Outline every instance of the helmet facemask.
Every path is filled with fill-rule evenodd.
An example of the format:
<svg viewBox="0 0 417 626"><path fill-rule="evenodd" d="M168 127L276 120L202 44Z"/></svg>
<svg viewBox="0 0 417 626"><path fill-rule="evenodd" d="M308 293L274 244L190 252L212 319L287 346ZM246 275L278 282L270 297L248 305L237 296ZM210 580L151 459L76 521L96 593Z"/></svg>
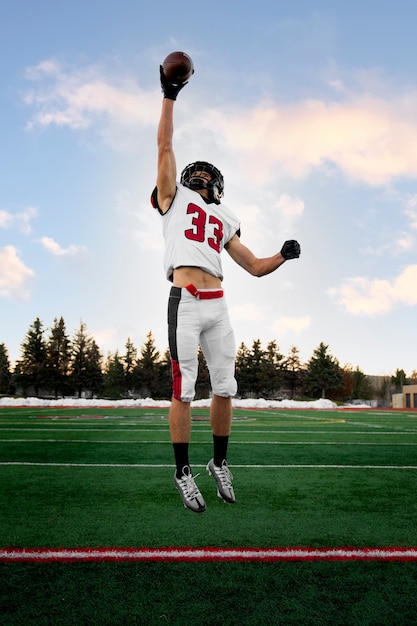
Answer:
<svg viewBox="0 0 417 626"><path fill-rule="evenodd" d="M214 166L207 162L201 161L197 161L185 167L181 174L180 183L193 190L206 189L209 191L209 199L217 204L219 204L223 196L224 188L224 181L223 176L219 170ZM207 172L212 179L208 180L200 175L197 176L193 175L197 172Z"/></svg>

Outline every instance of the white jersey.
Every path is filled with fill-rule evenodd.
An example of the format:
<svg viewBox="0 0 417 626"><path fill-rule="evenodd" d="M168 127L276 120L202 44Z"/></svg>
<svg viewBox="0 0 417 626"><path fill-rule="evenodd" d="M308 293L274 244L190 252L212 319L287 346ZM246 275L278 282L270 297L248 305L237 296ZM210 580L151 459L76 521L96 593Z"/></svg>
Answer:
<svg viewBox="0 0 417 626"><path fill-rule="evenodd" d="M239 234L239 221L229 209L222 204L206 203L199 193L177 183L177 191L171 206L165 214L160 213L163 221L163 232L165 243L164 267L168 281L172 281L174 269L182 266L197 267L223 280L223 273L221 259L221 253L224 247L235 234ZM152 194L153 207L160 209L156 204L156 194Z"/></svg>

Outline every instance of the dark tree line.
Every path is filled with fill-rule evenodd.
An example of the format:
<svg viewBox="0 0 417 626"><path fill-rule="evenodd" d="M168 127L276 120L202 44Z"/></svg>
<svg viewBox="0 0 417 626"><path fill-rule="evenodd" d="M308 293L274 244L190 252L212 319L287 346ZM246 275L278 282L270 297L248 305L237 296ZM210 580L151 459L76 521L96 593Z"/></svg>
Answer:
<svg viewBox="0 0 417 626"><path fill-rule="evenodd" d="M21 356L12 369L5 344L0 342L0 394L46 397L74 396L79 397L101 397L115 399L134 397L161 399L169 399L171 394L171 366L168 348L162 355L156 347L152 332L148 333L145 341L138 352L131 340L127 339L123 353L115 352L104 359L94 338L88 333L86 324L82 322L72 338L68 335L63 317L55 318L52 327L47 331L39 317L31 324L21 345ZM236 355L236 373L239 397L272 399L291 398L328 398L345 402L360 399L387 398L388 390L397 389L407 382L405 372L399 369L391 380L383 380L380 390L371 384L370 378L358 368L354 369L350 366L341 367L337 359L330 354L328 346L321 342L307 363L301 363L298 347L293 346L287 355L282 354L275 340L268 343L265 350L257 338L250 348L241 342ZM199 371L196 389L196 399L210 397L210 378L202 351L199 351ZM417 379L417 373L413 372L411 380Z"/></svg>

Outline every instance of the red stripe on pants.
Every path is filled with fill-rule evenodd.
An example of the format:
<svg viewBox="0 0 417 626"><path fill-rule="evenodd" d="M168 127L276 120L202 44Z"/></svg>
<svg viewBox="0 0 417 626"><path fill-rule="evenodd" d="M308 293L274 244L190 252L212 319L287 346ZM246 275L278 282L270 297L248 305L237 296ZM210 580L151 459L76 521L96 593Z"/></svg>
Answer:
<svg viewBox="0 0 417 626"><path fill-rule="evenodd" d="M175 360L171 358L172 376L172 381L173 397L181 402L182 382L182 376L179 363Z"/></svg>

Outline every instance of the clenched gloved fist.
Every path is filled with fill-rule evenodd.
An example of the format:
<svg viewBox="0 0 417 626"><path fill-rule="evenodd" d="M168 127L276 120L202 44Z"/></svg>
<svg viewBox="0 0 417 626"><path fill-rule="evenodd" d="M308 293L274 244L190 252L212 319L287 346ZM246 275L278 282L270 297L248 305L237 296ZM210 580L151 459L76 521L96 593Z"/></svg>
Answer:
<svg viewBox="0 0 417 626"><path fill-rule="evenodd" d="M288 240L284 242L281 250L281 254L285 260L289 260L294 259L299 257L301 252L300 244L295 240Z"/></svg>
<svg viewBox="0 0 417 626"><path fill-rule="evenodd" d="M165 98L173 100L176 100L177 96L179 92L188 82L184 82L175 84L170 82L166 77L163 71L163 68L161 64L160 69L160 79L162 91L164 95L164 99Z"/></svg>

